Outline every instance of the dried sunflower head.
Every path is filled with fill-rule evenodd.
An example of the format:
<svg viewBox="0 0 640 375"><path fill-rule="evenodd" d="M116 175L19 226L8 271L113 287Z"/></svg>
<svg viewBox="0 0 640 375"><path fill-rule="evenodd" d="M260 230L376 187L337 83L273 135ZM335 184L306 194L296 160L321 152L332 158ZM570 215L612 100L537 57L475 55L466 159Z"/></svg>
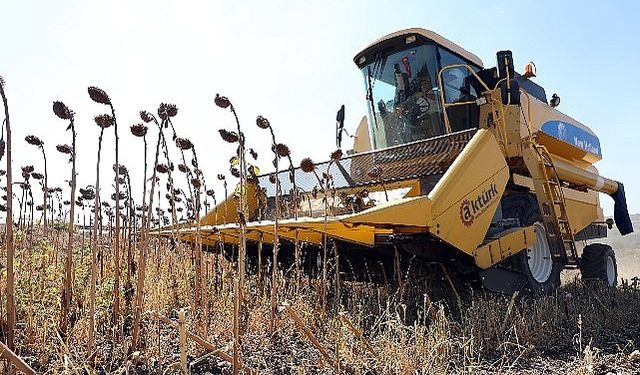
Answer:
<svg viewBox="0 0 640 375"><path fill-rule="evenodd" d="M32 173L34 171L34 167L32 165L29 165L21 167L22 172L28 174Z"/></svg>
<svg viewBox="0 0 640 375"><path fill-rule="evenodd" d="M193 148L193 144L189 139L183 138L179 138L178 136L175 141L178 148L179 148L182 150L188 150L192 148Z"/></svg>
<svg viewBox="0 0 640 375"><path fill-rule="evenodd" d="M80 189L80 192L83 199L90 200L95 199L95 192L92 187L87 187L87 189Z"/></svg>
<svg viewBox="0 0 640 375"><path fill-rule="evenodd" d="M32 135L29 135L25 137L25 141L30 144L36 146L40 147L43 146L43 141L41 140L36 136Z"/></svg>
<svg viewBox="0 0 640 375"><path fill-rule="evenodd" d="M142 123L138 123L130 126L130 130L133 135L137 137L143 137L147 134L148 128L147 126Z"/></svg>
<svg viewBox="0 0 640 375"><path fill-rule="evenodd" d="M300 167L302 170L303 171L307 173L312 172L315 170L315 165L311 158L304 158L301 162Z"/></svg>
<svg viewBox="0 0 640 375"><path fill-rule="evenodd" d="M95 102L101 104L108 105L112 104L109 97L104 90L94 86L90 86L89 88L88 86L88 93L91 99Z"/></svg>
<svg viewBox="0 0 640 375"><path fill-rule="evenodd" d="M72 117L71 112L69 109L63 102L59 101L55 101L54 103L53 101L53 111L55 115L61 119L65 120L69 120Z"/></svg>
<svg viewBox="0 0 640 375"><path fill-rule="evenodd" d="M343 153L341 149L338 149L336 150L330 154L330 159L334 161L337 161L341 159L343 155Z"/></svg>
<svg viewBox="0 0 640 375"><path fill-rule="evenodd" d="M239 178L240 176L240 170L238 168L232 167L230 168L230 172L234 177Z"/></svg>
<svg viewBox="0 0 640 375"><path fill-rule="evenodd" d="M225 178L226 178L224 174L218 174L217 177L217 179L223 181L221 180L225 180Z"/></svg>
<svg viewBox="0 0 640 375"><path fill-rule="evenodd" d="M216 94L216 98L215 96L214 102L218 107L223 108L228 108L231 104L228 98L224 96L220 96L219 94Z"/></svg>
<svg viewBox="0 0 640 375"><path fill-rule="evenodd" d="M110 115L106 114L102 114L94 117L95 122L99 127L104 129L108 128L114 124L114 118Z"/></svg>
<svg viewBox="0 0 640 375"><path fill-rule="evenodd" d="M273 146L272 145L272 150L280 157L288 157L290 154L290 150L288 146L282 143L279 143Z"/></svg>
<svg viewBox="0 0 640 375"><path fill-rule="evenodd" d="M174 104L167 104L167 113L169 117L175 117L177 114L178 110L176 105Z"/></svg>
<svg viewBox="0 0 640 375"><path fill-rule="evenodd" d="M177 115L177 108L175 104L163 103L161 103L158 109L158 116L163 120L165 120L171 117L173 117Z"/></svg>
<svg viewBox="0 0 640 375"><path fill-rule="evenodd" d="M121 164L116 168L116 167L115 163L112 167L113 171L115 172L116 170L117 169L117 173L120 175L126 175L128 172L127 167Z"/></svg>
<svg viewBox="0 0 640 375"><path fill-rule="evenodd" d="M238 134L232 131L228 131L224 129L219 129L219 133L222 139L229 143L233 143L238 142L239 139Z"/></svg>
<svg viewBox="0 0 640 375"><path fill-rule="evenodd" d="M267 119L262 116L258 116L256 119L256 124L259 128L263 129L267 129L270 128L270 123Z"/></svg>
<svg viewBox="0 0 640 375"><path fill-rule="evenodd" d="M187 173L189 171L189 167L184 164L178 164L178 167L179 171L184 172L182 173Z"/></svg>
<svg viewBox="0 0 640 375"><path fill-rule="evenodd" d="M212 189L210 189L206 191L206 195L211 196L211 197L215 196L215 191Z"/></svg>
<svg viewBox="0 0 640 375"><path fill-rule="evenodd" d="M36 172L32 172L34 173L31 173L31 175L34 179L39 180L43 179L44 177L44 175L40 173Z"/></svg>
<svg viewBox="0 0 640 375"><path fill-rule="evenodd" d="M200 180L196 178L195 178L190 181L195 189L200 189L202 185Z"/></svg>
<svg viewBox="0 0 640 375"><path fill-rule="evenodd" d="M139 112L141 120L146 123L152 122L153 120L153 115L146 111L141 111Z"/></svg>
<svg viewBox="0 0 640 375"><path fill-rule="evenodd" d="M158 164L156 167L156 171L159 173L168 173L170 169L169 168L166 164Z"/></svg>
<svg viewBox="0 0 640 375"><path fill-rule="evenodd" d="M57 145L56 148L58 151L64 154L69 154L70 156L73 152L73 151L72 147L66 144L61 144L63 145Z"/></svg>

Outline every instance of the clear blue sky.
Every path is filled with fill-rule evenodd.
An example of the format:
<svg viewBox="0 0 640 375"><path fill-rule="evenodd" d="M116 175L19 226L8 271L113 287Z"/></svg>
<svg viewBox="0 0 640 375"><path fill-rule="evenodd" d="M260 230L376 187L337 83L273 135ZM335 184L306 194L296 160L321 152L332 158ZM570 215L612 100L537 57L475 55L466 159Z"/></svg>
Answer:
<svg viewBox="0 0 640 375"><path fill-rule="evenodd" d="M134 182L141 179L142 142L129 134L128 125L139 121L137 114L140 109L154 110L161 101L177 103L180 112L175 122L180 135L192 139L200 151L209 182L213 182L217 173L225 172L232 148L218 139L217 128L234 126L230 115L212 105L216 91L229 96L236 105L250 142L262 155L268 155L269 135L255 127L254 120L258 113L269 118L276 128L278 138L292 147L294 158L325 159L334 147L334 114L341 104L346 104L348 129L353 130L366 109L362 77L351 60L357 51L371 40L398 29L417 26L431 29L480 56L488 67L494 65L496 50L512 49L518 69L531 59L537 64L538 81L550 94L556 92L563 98L559 109L591 127L600 137L604 158L597 166L603 175L625 182L631 212L640 212L640 183L638 163L640 132L637 97L640 23L637 19L640 8L637 2L555 1L517 2L499 1L270 1L111 1L107 2L73 1L2 1L0 73L7 83L16 148L14 156L15 166L32 164L42 171L39 155L22 140L26 134L35 134L45 139L53 182L70 178L64 157L55 151L55 144L71 142L62 122L51 111L52 100L62 100L76 112L79 137L79 186L93 183L98 129L91 118L106 109L89 101L85 87L94 84L106 90L114 101L120 122L124 163L134 172ZM607 197L602 198L606 213L613 209ZM113 135L106 137L105 150L112 149ZM264 172L270 165L264 156L261 165ZM104 158L109 166L113 160L107 151Z"/></svg>

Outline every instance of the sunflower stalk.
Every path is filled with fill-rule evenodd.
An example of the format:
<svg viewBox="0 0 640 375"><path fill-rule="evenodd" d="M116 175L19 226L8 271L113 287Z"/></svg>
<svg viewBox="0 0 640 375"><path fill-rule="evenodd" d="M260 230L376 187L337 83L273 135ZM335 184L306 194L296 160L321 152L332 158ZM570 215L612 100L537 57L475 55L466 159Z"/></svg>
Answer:
<svg viewBox="0 0 640 375"><path fill-rule="evenodd" d="M74 113L70 110L61 102L54 102L53 107L54 112L59 118L70 121L67 130L71 130L72 134L72 146L62 145L57 146L58 151L70 155L70 161L72 164L71 172L69 220L67 249L65 263L65 273L63 285L62 312L60 323L60 330L63 335L67 335L72 295L72 265L73 249L75 200L76 184L76 136L74 118Z"/></svg>
<svg viewBox="0 0 640 375"><path fill-rule="evenodd" d="M151 180L151 186L149 196L149 203L145 207L146 201L146 157L147 153L146 150L147 146L146 137L144 137L145 153L145 176L143 193L142 231L140 239L140 245L138 267L138 276L136 290L136 299L135 303L133 328L132 345L134 349L138 349L140 336L141 317L143 308L144 292L144 285L146 274L146 266L149 248L149 234L153 211L153 201L155 190L157 175L157 168L159 160L159 155L162 139L162 128L153 116L153 120L158 126L159 131L155 154L155 158Z"/></svg>
<svg viewBox="0 0 640 375"><path fill-rule="evenodd" d="M7 261L6 270L7 274L6 279L6 310L7 314L6 321L6 340L7 346L11 351L15 350L14 337L16 313L14 289L14 239L13 230L12 199L13 195L12 188L12 170L11 137L11 131L8 102L4 89L4 80L0 76L0 95L3 102L5 118L4 122L6 133L6 189L7 195L5 231L6 229L6 263ZM4 138L0 142L4 144Z"/></svg>

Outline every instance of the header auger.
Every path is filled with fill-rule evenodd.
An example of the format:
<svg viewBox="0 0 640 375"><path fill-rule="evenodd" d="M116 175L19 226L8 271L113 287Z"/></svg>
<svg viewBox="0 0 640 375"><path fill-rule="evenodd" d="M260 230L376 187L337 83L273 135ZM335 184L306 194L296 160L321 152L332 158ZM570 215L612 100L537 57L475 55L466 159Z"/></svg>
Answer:
<svg viewBox="0 0 640 375"><path fill-rule="evenodd" d="M530 80L535 74L529 65L524 76L515 72L511 51L498 51L496 68L485 68L478 57L433 32L422 29L408 29L387 35L369 45L355 56L354 61L364 74L368 115L358 130L352 154L314 165L312 170L281 171L277 176L281 188L278 233L285 251L292 241L308 243L307 249L324 245L327 238L335 242L341 255L369 270L380 260L392 262L404 254L439 263L459 273L477 275L487 289L504 292L523 290L550 293L558 284L562 268L581 267L584 278L598 278L613 286L616 279L615 255L606 245L590 244L579 254L575 242L605 237L607 228L599 202L599 192L608 194L615 200L615 223L622 234L633 232L621 183L600 176L593 164L602 158L599 140L589 128L554 108L560 100L555 95L550 106L544 89ZM247 209L246 238L254 250L273 241L276 190L273 177L262 175L246 187ZM221 203L199 222L204 244L234 246L238 241L236 198ZM194 242L196 226L162 230L160 234Z"/></svg>

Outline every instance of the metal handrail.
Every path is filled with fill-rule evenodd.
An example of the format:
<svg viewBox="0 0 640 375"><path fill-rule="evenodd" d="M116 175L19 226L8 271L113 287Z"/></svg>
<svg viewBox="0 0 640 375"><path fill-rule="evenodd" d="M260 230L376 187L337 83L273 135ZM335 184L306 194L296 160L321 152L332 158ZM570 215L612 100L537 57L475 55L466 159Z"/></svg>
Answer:
<svg viewBox="0 0 640 375"><path fill-rule="evenodd" d="M453 106L446 103L444 93L445 89L442 78L442 74L445 70L449 69L458 68L464 68L468 70L478 81L484 87L486 91L491 91L485 83L475 72L468 64L454 64L443 67L439 70L438 75L438 83L440 90L440 97L443 109L445 122L445 128L448 134L452 132L452 131L447 111L448 107ZM469 101L467 102L450 103L453 104L459 105L470 104L475 103L475 101Z"/></svg>

